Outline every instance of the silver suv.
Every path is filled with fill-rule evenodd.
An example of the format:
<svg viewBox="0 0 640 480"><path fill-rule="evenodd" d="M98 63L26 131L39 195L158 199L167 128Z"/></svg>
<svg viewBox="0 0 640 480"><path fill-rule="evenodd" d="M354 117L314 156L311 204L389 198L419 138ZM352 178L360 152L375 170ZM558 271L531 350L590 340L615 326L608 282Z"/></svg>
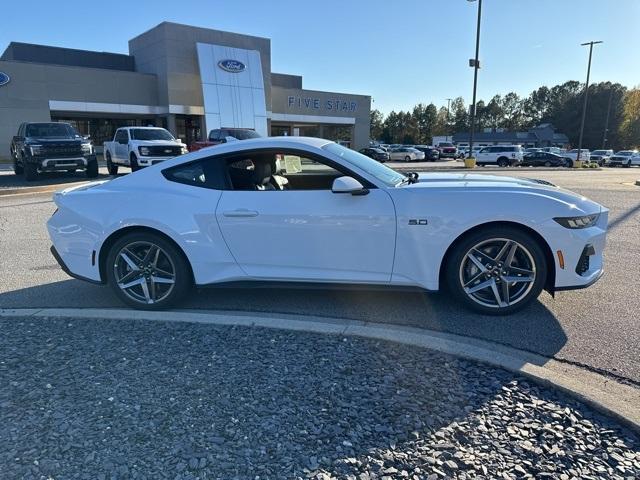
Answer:
<svg viewBox="0 0 640 480"><path fill-rule="evenodd" d="M524 150L520 145L497 145L482 148L476 156L476 163L483 166L488 164L497 165L501 167L504 167L516 165L522 162Z"/></svg>

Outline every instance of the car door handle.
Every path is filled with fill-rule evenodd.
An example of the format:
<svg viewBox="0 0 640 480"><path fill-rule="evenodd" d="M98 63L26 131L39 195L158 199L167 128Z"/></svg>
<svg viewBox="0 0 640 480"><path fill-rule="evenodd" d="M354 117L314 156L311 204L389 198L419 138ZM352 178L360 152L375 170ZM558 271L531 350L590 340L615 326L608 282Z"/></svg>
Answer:
<svg viewBox="0 0 640 480"><path fill-rule="evenodd" d="M258 212L256 211L245 209L237 209L235 210L222 212L225 217L254 217L258 216Z"/></svg>

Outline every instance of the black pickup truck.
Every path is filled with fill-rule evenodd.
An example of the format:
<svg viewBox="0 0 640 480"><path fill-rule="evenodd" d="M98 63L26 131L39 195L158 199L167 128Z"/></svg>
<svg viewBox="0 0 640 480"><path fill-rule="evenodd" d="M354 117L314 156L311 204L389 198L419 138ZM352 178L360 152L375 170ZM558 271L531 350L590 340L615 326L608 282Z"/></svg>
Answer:
<svg viewBox="0 0 640 480"><path fill-rule="evenodd" d="M82 136L69 123L55 122L28 122L20 125L18 132L13 138L10 148L14 171L17 176L23 174L27 181L36 180L40 172L47 172L84 170L88 178L98 177L98 166L96 156L90 141Z"/></svg>

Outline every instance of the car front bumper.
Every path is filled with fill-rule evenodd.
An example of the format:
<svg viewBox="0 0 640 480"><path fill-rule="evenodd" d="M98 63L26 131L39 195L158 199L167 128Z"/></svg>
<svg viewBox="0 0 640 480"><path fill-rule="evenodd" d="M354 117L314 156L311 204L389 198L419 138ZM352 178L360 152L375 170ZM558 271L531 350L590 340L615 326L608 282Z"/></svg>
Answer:
<svg viewBox="0 0 640 480"><path fill-rule="evenodd" d="M150 156L138 156L137 161L139 166L144 167L151 166L176 157L174 156L154 157Z"/></svg>
<svg viewBox="0 0 640 480"><path fill-rule="evenodd" d="M86 169L89 162L96 161L96 157L93 153L92 155L68 157L61 158L31 157L26 161L29 163L34 163L38 166L38 170L42 172L46 172L65 171L75 169Z"/></svg>
<svg viewBox="0 0 640 480"><path fill-rule="evenodd" d="M555 279L554 290L558 291L585 288L595 283L603 274L603 254L606 244L606 235L608 220L608 210L603 208L597 223L591 227L583 229L566 229L552 220L543 226L543 235L547 240L553 255L555 264Z"/></svg>

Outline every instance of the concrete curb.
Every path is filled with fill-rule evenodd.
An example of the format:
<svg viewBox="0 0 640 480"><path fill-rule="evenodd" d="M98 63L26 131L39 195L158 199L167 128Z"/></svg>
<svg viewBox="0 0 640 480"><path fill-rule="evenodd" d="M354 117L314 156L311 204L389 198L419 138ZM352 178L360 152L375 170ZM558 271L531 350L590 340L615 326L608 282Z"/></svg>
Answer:
<svg viewBox="0 0 640 480"><path fill-rule="evenodd" d="M259 314L244 312L176 311L156 312L116 309L52 309L0 309L0 317L42 318L55 317L97 319L161 321L200 323L216 325L256 327L353 336L390 341L429 349L502 368L522 375L542 385L559 389L597 410L616 419L640 434L640 389L616 381L587 369L487 341L417 328L321 317L277 314Z"/></svg>

